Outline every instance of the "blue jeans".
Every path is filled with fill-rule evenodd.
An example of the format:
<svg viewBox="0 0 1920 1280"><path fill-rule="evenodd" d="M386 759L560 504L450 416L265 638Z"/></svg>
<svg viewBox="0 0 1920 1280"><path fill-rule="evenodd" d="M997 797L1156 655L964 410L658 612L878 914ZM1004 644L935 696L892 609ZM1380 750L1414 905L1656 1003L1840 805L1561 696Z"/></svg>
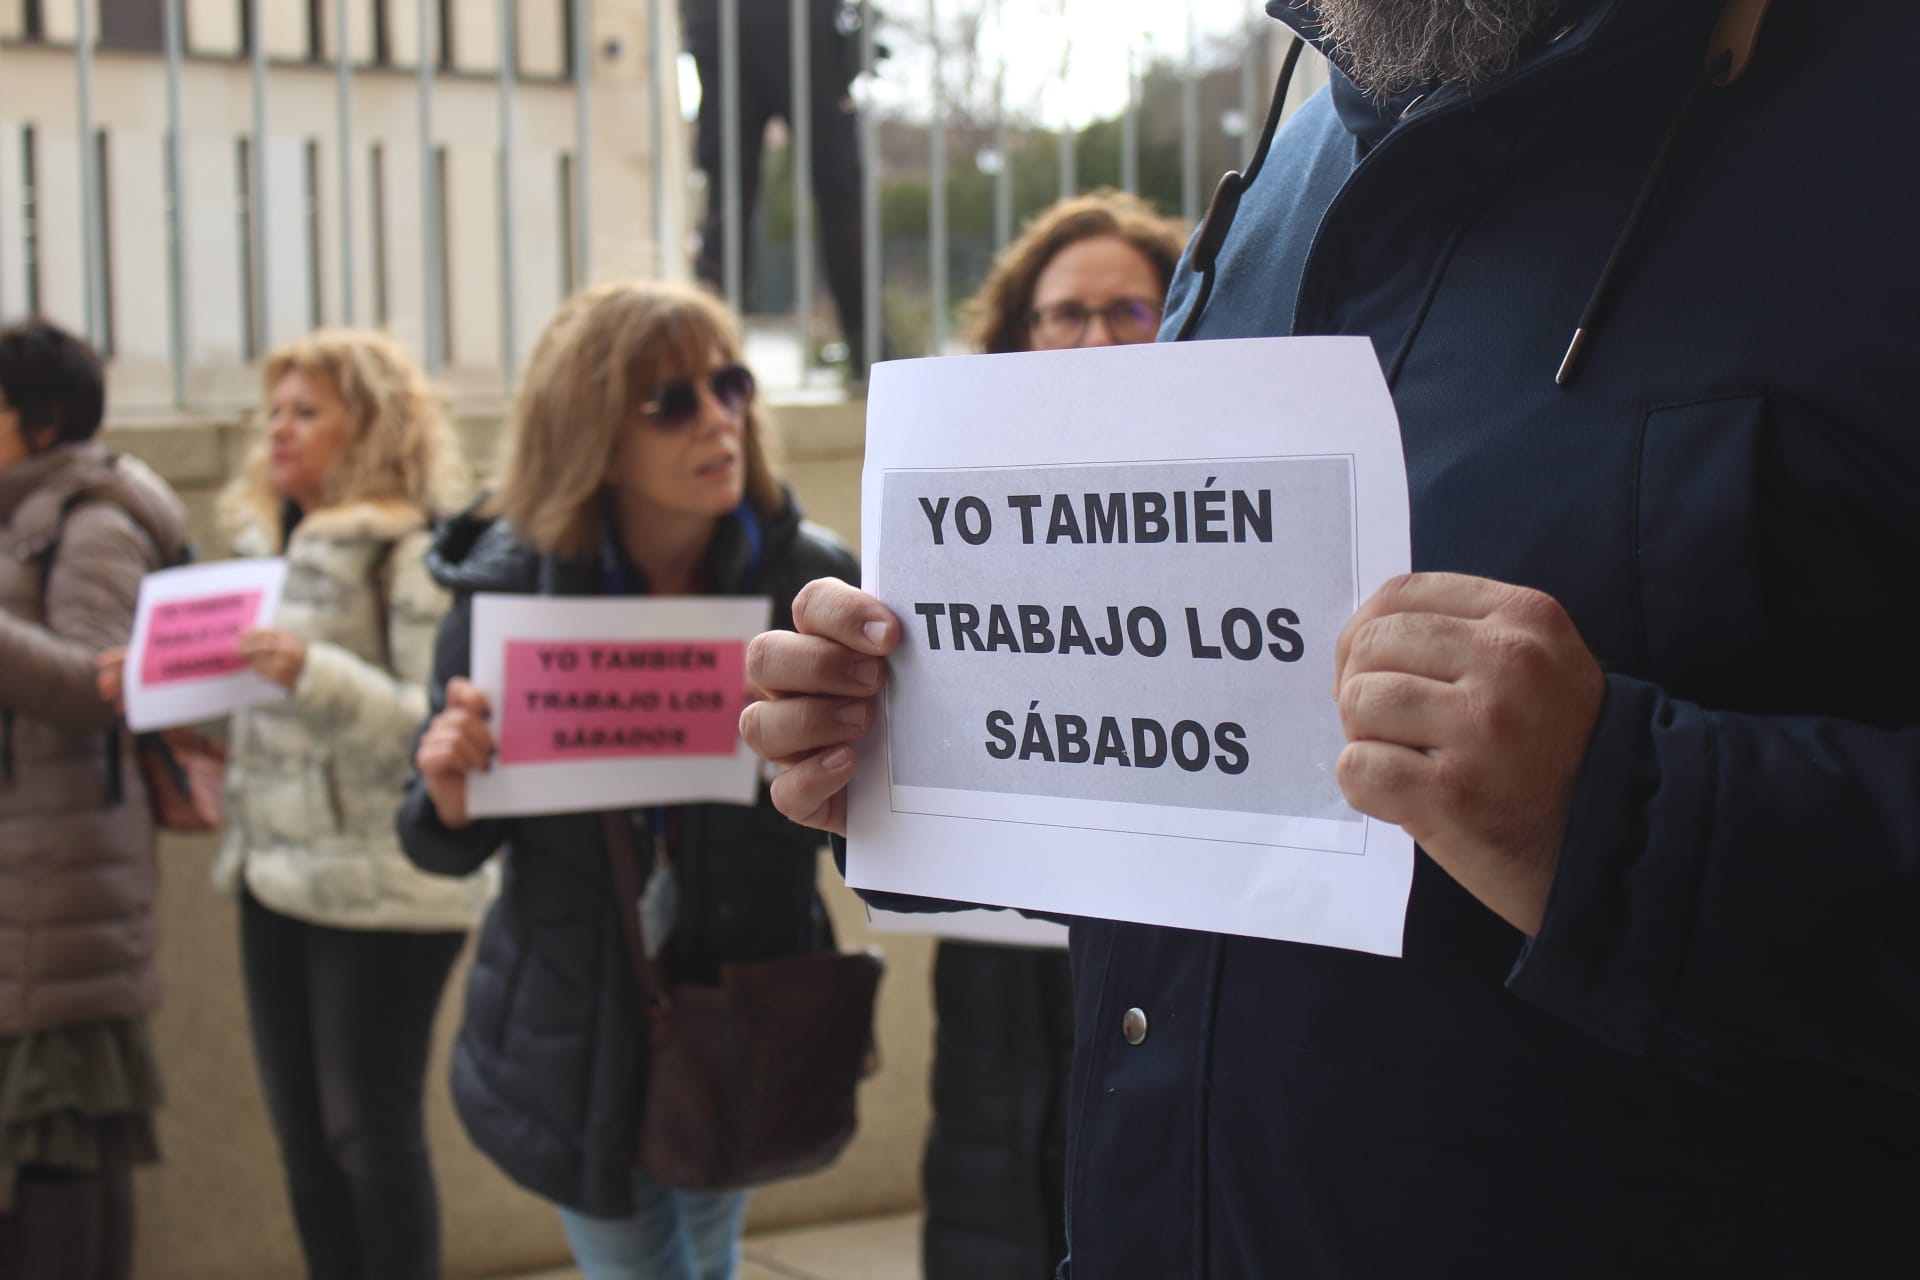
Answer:
<svg viewBox="0 0 1920 1280"><path fill-rule="evenodd" d="M591 1217L561 1206L560 1218L577 1266L588 1280L733 1280L740 1261L742 1231L749 1192L703 1193L668 1189L636 1170L633 1183L635 1208L630 1217L614 1219Z"/></svg>

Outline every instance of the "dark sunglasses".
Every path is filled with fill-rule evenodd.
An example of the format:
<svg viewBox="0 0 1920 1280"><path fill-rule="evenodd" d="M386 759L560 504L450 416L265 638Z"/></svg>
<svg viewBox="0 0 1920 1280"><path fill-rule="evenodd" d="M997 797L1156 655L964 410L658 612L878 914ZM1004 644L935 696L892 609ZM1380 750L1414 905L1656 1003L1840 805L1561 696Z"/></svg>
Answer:
<svg viewBox="0 0 1920 1280"><path fill-rule="evenodd" d="M694 422L700 414L700 397L697 381L676 378L661 385L655 397L641 406L641 412L659 429L676 432ZM731 416L739 417L753 396L756 385L751 371L738 363L721 366L704 380L715 401Z"/></svg>

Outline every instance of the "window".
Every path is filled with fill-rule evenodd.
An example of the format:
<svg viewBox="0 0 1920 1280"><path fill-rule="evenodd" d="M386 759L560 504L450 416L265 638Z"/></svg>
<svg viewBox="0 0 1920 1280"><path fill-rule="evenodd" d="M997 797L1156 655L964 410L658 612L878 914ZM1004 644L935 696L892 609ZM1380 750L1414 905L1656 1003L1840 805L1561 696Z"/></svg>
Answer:
<svg viewBox="0 0 1920 1280"><path fill-rule="evenodd" d="M164 49L165 26L163 5L155 0L99 0L99 46L106 48L158 53Z"/></svg>
<svg viewBox="0 0 1920 1280"><path fill-rule="evenodd" d="M371 267L375 327L386 328L390 319L385 170L383 146L375 142L370 149Z"/></svg>
<svg viewBox="0 0 1920 1280"><path fill-rule="evenodd" d="M250 139L241 136L236 142L237 239L240 266L243 355L249 362L260 355L260 317L258 303L258 282L256 278L253 227L253 190Z"/></svg>
<svg viewBox="0 0 1920 1280"><path fill-rule="evenodd" d="M372 7L373 28L372 33L372 63L377 66L390 66L392 62L391 34L389 16L389 0L373 0Z"/></svg>
<svg viewBox="0 0 1920 1280"><path fill-rule="evenodd" d="M45 40L45 27L44 0L24 0L22 16L22 36L24 40L36 41Z"/></svg>
<svg viewBox="0 0 1920 1280"><path fill-rule="evenodd" d="M578 289L578 255L575 243L575 210L576 202L574 158L571 152L562 152L558 158L558 190L560 274L562 298L569 297Z"/></svg>
<svg viewBox="0 0 1920 1280"><path fill-rule="evenodd" d="M22 128L23 240L27 310L29 314L40 314L42 307L41 273L40 201L38 187L37 134L34 126L28 125Z"/></svg>
<svg viewBox="0 0 1920 1280"><path fill-rule="evenodd" d="M322 268L321 222L319 208L319 181L320 149L317 141L309 139L305 145L304 184L304 216L308 264L309 308L308 327L317 330L322 325Z"/></svg>
<svg viewBox="0 0 1920 1280"><path fill-rule="evenodd" d="M98 215L100 223L100 293L101 308L99 337L101 356L110 360L116 355L116 337L114 321L114 285L111 212L113 205L110 182L109 141L106 130L97 130L95 136L95 158L98 187L97 194Z"/></svg>
<svg viewBox="0 0 1920 1280"><path fill-rule="evenodd" d="M438 0L438 32L439 36L438 65L443 71L455 69L455 0ZM421 33L424 47L425 33Z"/></svg>
<svg viewBox="0 0 1920 1280"><path fill-rule="evenodd" d="M439 339L435 355L436 367L444 367L449 361L454 348L453 339L452 272L450 218L448 206L449 178L449 159L446 147L434 148L434 212L437 231Z"/></svg>

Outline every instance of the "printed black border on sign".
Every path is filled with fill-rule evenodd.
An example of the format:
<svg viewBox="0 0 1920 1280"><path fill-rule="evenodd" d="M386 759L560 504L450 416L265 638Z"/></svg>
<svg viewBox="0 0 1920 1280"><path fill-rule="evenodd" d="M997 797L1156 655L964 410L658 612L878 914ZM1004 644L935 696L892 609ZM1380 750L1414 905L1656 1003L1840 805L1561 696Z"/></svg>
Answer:
<svg viewBox="0 0 1920 1280"><path fill-rule="evenodd" d="M1202 465L1212 463L1261 462L1285 463L1337 459L1346 461L1348 469L1355 611L1358 607L1360 534L1358 527L1357 458L1352 452L1287 455L1208 456L1189 458L1123 459L1087 463L1057 462L957 467L881 467L883 511L885 479L889 476L995 472L1013 470L1095 469L1126 466ZM999 818L931 812L901 807L894 801L897 788L893 775L893 748L891 690L890 682L883 689L889 720L887 762L888 806L891 813L995 824L1096 832L1108 832L1209 843L1294 850L1365 858L1365 848L1358 852L1304 845L1203 836L1175 836L1118 826L1044 822L1030 819ZM968 794L1014 796L1024 793L972 791ZM1370 829L1371 821L1360 814L1362 829ZM1261 814L1252 817L1267 818L1274 816ZM1154 805L1158 809L1179 807Z"/></svg>

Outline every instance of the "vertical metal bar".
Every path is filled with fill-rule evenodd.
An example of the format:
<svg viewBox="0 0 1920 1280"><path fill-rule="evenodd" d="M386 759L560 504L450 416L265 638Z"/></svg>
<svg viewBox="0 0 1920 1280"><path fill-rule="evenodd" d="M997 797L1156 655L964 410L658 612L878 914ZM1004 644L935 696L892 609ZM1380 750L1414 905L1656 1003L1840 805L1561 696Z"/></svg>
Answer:
<svg viewBox="0 0 1920 1280"><path fill-rule="evenodd" d="M1077 132L1069 122L1061 127L1058 140L1059 194L1062 199L1073 196L1077 190Z"/></svg>
<svg viewBox="0 0 1920 1280"><path fill-rule="evenodd" d="M1263 55L1266 45L1251 13L1243 19L1244 38L1239 70L1240 80L1242 127L1239 152L1242 166L1249 162L1264 119L1260 95L1266 60Z"/></svg>
<svg viewBox="0 0 1920 1280"><path fill-rule="evenodd" d="M438 211L438 188L432 125L433 59L429 51L431 5L428 0L417 0L418 67L417 72L419 177L421 185L421 201L422 354L427 373L437 373L442 365L440 310L442 291L439 280L441 220Z"/></svg>
<svg viewBox="0 0 1920 1280"><path fill-rule="evenodd" d="M514 0L499 0L499 72L498 85L500 150L499 173L501 347L503 387L512 388L517 368L516 293L516 269L514 199L516 187L514 108L517 32L517 6Z"/></svg>
<svg viewBox="0 0 1920 1280"><path fill-rule="evenodd" d="M1138 120L1139 90L1135 44L1130 39L1127 50L1127 90L1121 125L1121 183L1124 191L1137 194L1139 187L1139 135Z"/></svg>
<svg viewBox="0 0 1920 1280"><path fill-rule="evenodd" d="M353 162L353 128L351 104L352 76L348 34L348 0L336 0L337 134L339 200L340 290L342 323L351 327L357 322L354 288Z"/></svg>
<svg viewBox="0 0 1920 1280"><path fill-rule="evenodd" d="M252 186L250 207L255 288L256 349L263 354L269 349L272 339L270 307L269 256L267 246L268 226L267 161L268 143L266 34L261 0L247 0L252 34L251 77L254 145L251 150Z"/></svg>
<svg viewBox="0 0 1920 1280"><path fill-rule="evenodd" d="M78 104L78 133L84 245L83 261L84 321L88 338L97 348L104 344L105 320L104 273L104 220L99 198L102 184L99 168L99 152L94 136L93 89L94 45L89 4L83 2L77 5L76 49Z"/></svg>
<svg viewBox="0 0 1920 1280"><path fill-rule="evenodd" d="M931 300L931 355L943 354L947 339L949 298L948 263L947 153L944 126L945 99L943 45L939 24L938 0L926 0L931 47L932 114L929 127L929 281Z"/></svg>
<svg viewBox="0 0 1920 1280"><path fill-rule="evenodd" d="M586 0L569 0L573 43L571 54L575 111L575 147L573 160L575 269L576 288L591 282L590 146L591 140L590 84L591 72L589 61L591 44ZM655 180L656 236L662 236L664 196L660 183ZM665 20L660 16L663 3L657 0L650 7L655 16L653 42L656 50L661 46L660 29ZM660 96L659 79L656 68L655 118L658 123ZM656 138L656 156L659 142Z"/></svg>
<svg viewBox="0 0 1920 1280"><path fill-rule="evenodd" d="M9 234L8 210L0 204L0 241ZM0 88L4 88L4 54L0 51ZM5 297L5 275L0 272L0 299ZM0 324L4 324L7 318L4 309L0 307ZM4 267L4 255L0 255L0 267Z"/></svg>
<svg viewBox="0 0 1920 1280"><path fill-rule="evenodd" d="M1006 247L1012 236L1012 171L1005 100L1006 92L1006 41L1001 0L994 0L994 22L997 49L994 88L994 148L998 163L994 175L994 240L996 252Z"/></svg>
<svg viewBox="0 0 1920 1280"><path fill-rule="evenodd" d="M1187 34L1186 53L1180 88L1182 199L1183 218L1191 225L1199 215L1199 194L1198 59L1196 18L1190 6L1187 13Z"/></svg>
<svg viewBox="0 0 1920 1280"><path fill-rule="evenodd" d="M181 85L183 50L183 27L181 7L184 0L164 0L167 133L165 156L167 196L167 234L169 293L168 305L169 353L173 402L176 409L185 407L188 345L188 314L185 297L186 271L184 251L186 220L186 198L184 189L183 120Z"/></svg>
<svg viewBox="0 0 1920 1280"><path fill-rule="evenodd" d="M719 0L719 39L721 110L722 266L723 291L728 307L738 315L741 311L744 273L742 259L743 235L741 189L741 117L739 47L739 0Z"/></svg>
<svg viewBox="0 0 1920 1280"><path fill-rule="evenodd" d="M794 276L796 331L800 346L801 379L804 384L812 364L811 325L814 292L813 201L811 170L813 151L812 124L812 41L810 0L790 0L792 98L790 108L794 220Z"/></svg>
<svg viewBox="0 0 1920 1280"><path fill-rule="evenodd" d="M656 276L669 276L674 254L671 231L670 176L666 153L670 122L678 119L678 88L676 60L668 41L667 18L669 7L665 0L649 3L649 50L651 102L649 114L649 149L650 179L653 198L653 233Z"/></svg>
<svg viewBox="0 0 1920 1280"><path fill-rule="evenodd" d="M881 358L884 322L881 272L883 267L882 232L880 221L880 161L877 112L872 92L876 46L874 27L877 14L869 0L860 0L861 63L865 81L860 121L863 163L862 170L863 303L864 329L862 334L864 365L869 371Z"/></svg>

